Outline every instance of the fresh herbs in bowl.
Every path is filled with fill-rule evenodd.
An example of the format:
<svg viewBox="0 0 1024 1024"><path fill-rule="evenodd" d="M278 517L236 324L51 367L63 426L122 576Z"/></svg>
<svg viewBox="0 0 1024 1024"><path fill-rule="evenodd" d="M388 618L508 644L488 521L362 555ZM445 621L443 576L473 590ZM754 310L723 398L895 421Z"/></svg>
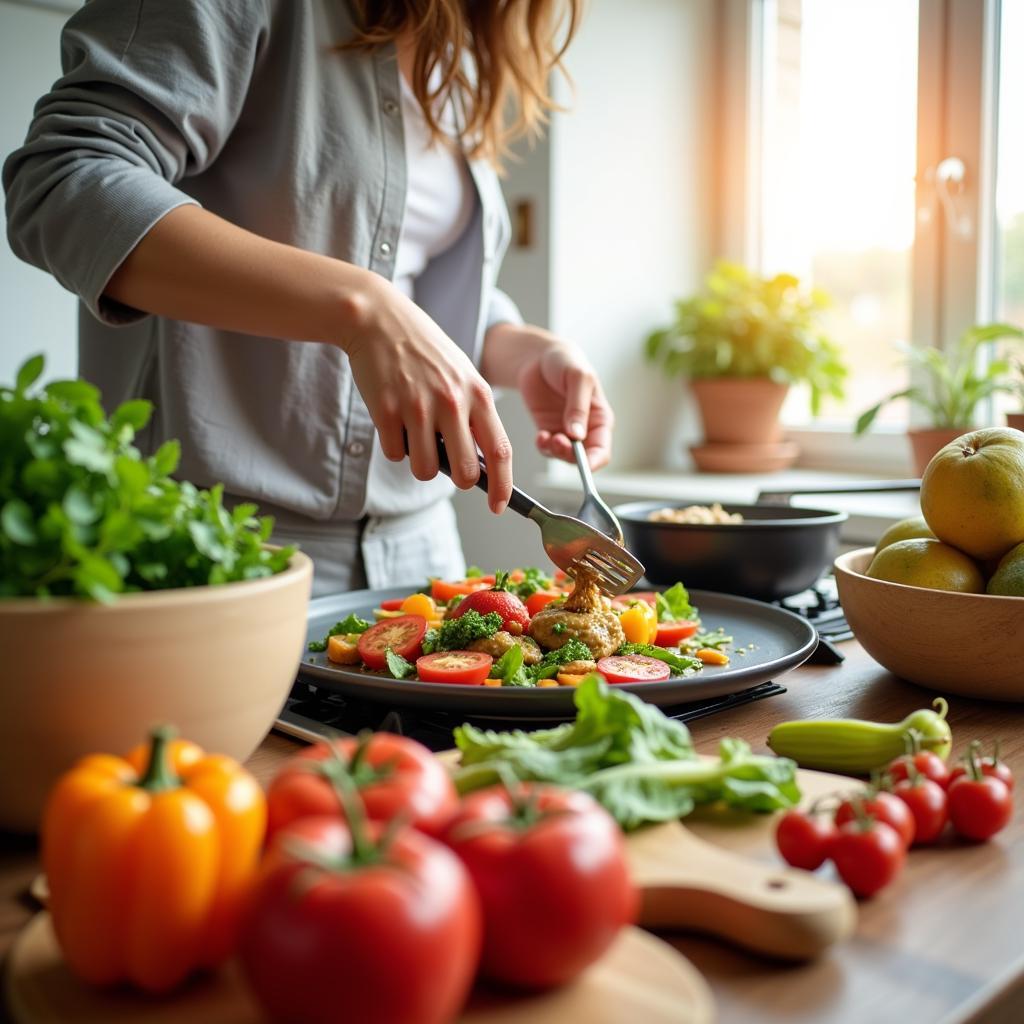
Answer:
<svg viewBox="0 0 1024 1024"><path fill-rule="evenodd" d="M270 549L266 545L274 521L269 517L256 518L256 505L246 503L229 510L223 506L221 485L205 490L172 478L181 454L177 441L167 441L150 457L144 457L132 441L149 420L153 406L146 400L128 400L106 417L97 388L82 380L61 380L38 386L45 359L37 355L21 365L13 387L0 387L0 597L82 596L109 603L118 593L216 584L267 577L285 569L295 548Z"/></svg>

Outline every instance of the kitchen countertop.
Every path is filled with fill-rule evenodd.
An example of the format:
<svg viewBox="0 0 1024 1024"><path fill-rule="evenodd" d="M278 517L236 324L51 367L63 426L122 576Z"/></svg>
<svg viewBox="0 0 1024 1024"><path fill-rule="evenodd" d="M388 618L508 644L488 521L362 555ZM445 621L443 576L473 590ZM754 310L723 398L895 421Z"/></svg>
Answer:
<svg viewBox="0 0 1024 1024"><path fill-rule="evenodd" d="M1024 815L1019 808L1010 827L990 843L972 846L946 842L946 847L912 852L902 877L875 899L862 903L856 935L813 964L795 965L770 962L695 936L679 936L672 941L706 977L714 990L720 1024L756 1024L777 1022L816 1024L1008 1024L1024 1019L1024 949L1019 921L1024 910ZM783 677L788 693L691 724L697 748L710 754L724 735L744 737L761 751L771 724L784 719L849 716L893 722L930 701L928 692L899 681L872 661L854 641L841 645L848 658L842 666L805 666ZM956 754L974 737L989 746L998 736L1008 762L1024 777L1024 707L973 701L952 697L950 714ZM33 841L0 835L0 955L5 956L16 935L34 911L26 891L39 866ZM249 768L265 783L299 742L272 732L249 761Z"/></svg>

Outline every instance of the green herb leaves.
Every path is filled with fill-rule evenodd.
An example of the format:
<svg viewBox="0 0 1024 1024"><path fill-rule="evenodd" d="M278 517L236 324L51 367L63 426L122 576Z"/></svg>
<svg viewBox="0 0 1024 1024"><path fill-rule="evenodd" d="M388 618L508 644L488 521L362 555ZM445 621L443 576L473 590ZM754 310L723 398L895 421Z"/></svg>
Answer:
<svg viewBox="0 0 1024 1024"><path fill-rule="evenodd" d="M696 609L690 603L688 593L682 582L678 582L663 592L656 593L656 608L659 622L664 622L684 620L693 620L699 617Z"/></svg>
<svg viewBox="0 0 1024 1024"><path fill-rule="evenodd" d="M264 547L273 523L269 518L256 519L254 505L242 504L230 511L223 506L221 486L205 491L169 478L178 466L180 451L177 441L166 441L152 457L144 458L132 442L151 417L152 405L146 400L127 401L106 418L97 388L81 380L57 381L35 388L44 368L43 356L34 356L20 367L13 388L0 386L0 597L78 595L109 602L120 592L222 583L268 576L285 568L294 549L268 550Z"/></svg>
<svg viewBox="0 0 1024 1024"><path fill-rule="evenodd" d="M338 635L346 635L361 634L371 627L371 623L350 612L346 618L334 624L321 641L312 641L307 645L310 652L321 652L326 651L330 637Z"/></svg>
<svg viewBox="0 0 1024 1024"><path fill-rule="evenodd" d="M609 686L597 675L589 675L575 691L576 720L550 729L533 732L491 732L465 724L455 729L455 739L462 756L455 783L463 793L495 783L510 774L522 780L545 781L589 791L625 829L687 815L696 805L723 802L732 808L763 812L796 804L800 795L795 779L796 765L790 759L753 755L745 742L734 739L722 740L717 760L697 757L686 727L630 693Z"/></svg>

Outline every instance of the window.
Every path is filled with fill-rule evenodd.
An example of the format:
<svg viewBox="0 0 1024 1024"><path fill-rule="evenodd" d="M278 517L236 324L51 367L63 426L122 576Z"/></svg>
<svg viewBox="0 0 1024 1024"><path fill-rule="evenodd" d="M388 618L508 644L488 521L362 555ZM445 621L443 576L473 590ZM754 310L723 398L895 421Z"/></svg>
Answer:
<svg viewBox="0 0 1024 1024"><path fill-rule="evenodd" d="M719 251L765 272L790 271L832 294L828 325L852 369L845 402L828 402L820 419L812 420L805 395L793 393L783 414L790 432L803 446L806 465L902 474L910 467L904 429L920 423L919 414L902 402L886 408L870 437L853 439L851 429L858 412L909 382L894 343L952 345L966 327L998 318L1024 324L1024 113L1024 64L1016 59L1024 42L1024 2L1017 0L739 0L724 12ZM1003 422L995 407L985 410L988 422Z"/></svg>

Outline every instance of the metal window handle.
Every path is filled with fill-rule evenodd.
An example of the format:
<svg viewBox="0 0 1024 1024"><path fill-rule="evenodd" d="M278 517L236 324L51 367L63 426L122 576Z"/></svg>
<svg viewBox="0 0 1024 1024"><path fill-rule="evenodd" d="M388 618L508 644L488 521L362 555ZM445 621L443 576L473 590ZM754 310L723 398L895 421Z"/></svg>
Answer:
<svg viewBox="0 0 1024 1024"><path fill-rule="evenodd" d="M958 157L951 156L944 159L935 167L934 176L936 191L940 201L946 221L952 231L961 238L971 238L973 227L970 216L960 213L957 208L957 199L965 191L967 175L966 167L963 160Z"/></svg>

